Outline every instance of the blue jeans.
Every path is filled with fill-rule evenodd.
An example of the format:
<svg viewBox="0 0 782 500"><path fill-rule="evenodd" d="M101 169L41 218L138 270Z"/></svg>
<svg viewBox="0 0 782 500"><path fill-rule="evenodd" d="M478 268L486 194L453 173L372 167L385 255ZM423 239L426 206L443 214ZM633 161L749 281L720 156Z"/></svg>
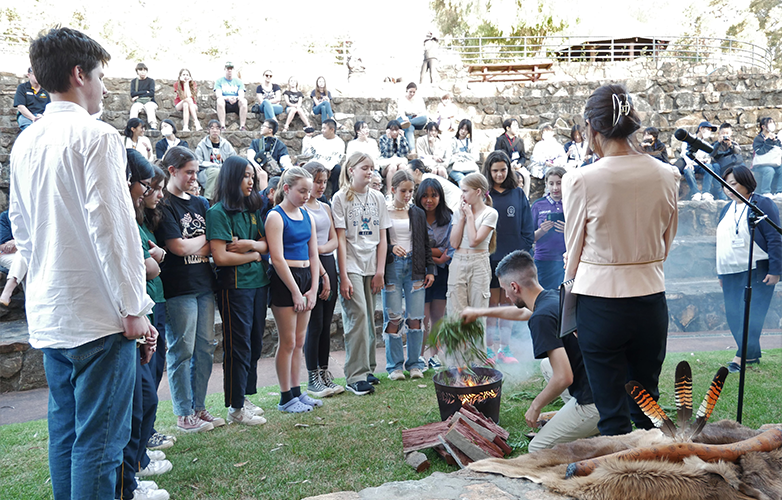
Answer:
<svg viewBox="0 0 782 500"><path fill-rule="evenodd" d="M415 152L415 129L422 130L428 121L427 115L419 115L413 118L406 114L407 119L411 122L411 126L404 130L404 134L410 148L411 152ZM405 120L401 117L399 119L400 123Z"/></svg>
<svg viewBox="0 0 782 500"><path fill-rule="evenodd" d="M754 173L758 184L758 193L764 195L774 193L782 192L782 170L782 166L766 165L758 165L751 167Z"/></svg>
<svg viewBox="0 0 782 500"><path fill-rule="evenodd" d="M453 180L459 185L461 181L467 174L457 171L452 171L449 173L449 177Z"/></svg>
<svg viewBox="0 0 782 500"><path fill-rule="evenodd" d="M261 104L261 108L266 120L272 120L276 121L276 115L282 113L283 109L282 105L276 104L272 104L269 100L264 100Z"/></svg>
<svg viewBox="0 0 782 500"><path fill-rule="evenodd" d="M546 260L535 260L538 274L538 280L541 286L545 289L558 289L560 285L564 280L564 273L563 260L554 260L550 261Z"/></svg>
<svg viewBox="0 0 782 500"><path fill-rule="evenodd" d="M168 377L174 412L177 416L187 416L205 408L205 399L208 381L211 373L216 343L214 333L214 313L215 309L214 296L210 290L200 294L194 294L168 298L166 302L167 318L166 341L168 346L167 361Z"/></svg>
<svg viewBox="0 0 782 500"><path fill-rule="evenodd" d="M324 101L319 104L314 106L312 109L313 114L318 115L316 114L321 114L321 124L328 119L332 119L334 115L330 101Z"/></svg>
<svg viewBox="0 0 782 500"><path fill-rule="evenodd" d="M769 286L762 282L766 275L765 271L758 273L757 269L752 270L752 296L750 304L750 318L748 331L747 354L747 359L753 360L761 357L760 338L767 313L774 294L774 286ZM738 347L735 355L740 357L743 337L744 313L744 290L747 283L747 272L730 274L722 276L722 286L727 322Z"/></svg>
<svg viewBox="0 0 782 500"><path fill-rule="evenodd" d="M20 130L24 130L30 125L34 122L21 114L19 114L17 118L17 122L20 129Z"/></svg>
<svg viewBox="0 0 782 500"><path fill-rule="evenodd" d="M389 374L396 370L418 368L423 370L424 366L419 361L423 339L423 332L421 328L424 319L425 299L424 280L412 280L412 256L402 257L394 256L394 262L386 268L386 283L382 291L382 297L384 313L384 333L386 360L386 369ZM407 335L407 361L405 362L402 336L402 332L406 329ZM389 322L397 323L397 333L387 333ZM406 323L412 320L418 320L420 326L416 329L409 328Z"/></svg>
<svg viewBox="0 0 782 500"><path fill-rule="evenodd" d="M49 463L54 500L69 499L101 499L114 498L117 468L123 461L123 449L130 439L132 402L136 368L136 343L117 333L68 349L43 348L44 364L49 391L48 419L49 439Z"/></svg>
<svg viewBox="0 0 782 500"><path fill-rule="evenodd" d="M706 172L703 168L696 164L692 169L685 168L682 173L690 189L690 196L696 193L702 192L703 193L711 193L712 176ZM699 190L695 179L695 174L703 174L702 190ZM719 165L707 165L713 170L719 171Z"/></svg>

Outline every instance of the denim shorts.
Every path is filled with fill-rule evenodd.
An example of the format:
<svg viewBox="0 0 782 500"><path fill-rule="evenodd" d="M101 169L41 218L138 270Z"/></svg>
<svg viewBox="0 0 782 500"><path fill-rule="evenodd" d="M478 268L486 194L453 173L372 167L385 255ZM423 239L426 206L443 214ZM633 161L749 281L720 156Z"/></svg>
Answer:
<svg viewBox="0 0 782 500"><path fill-rule="evenodd" d="M293 307L293 303L292 294L273 266L270 266L269 274L270 280L270 289L271 305L279 307ZM300 267L291 267L290 270L294 280L302 294L306 293L312 286L312 279L310 267L298 268Z"/></svg>
<svg viewBox="0 0 782 500"><path fill-rule="evenodd" d="M430 303L434 300L446 300L446 296L448 287L447 285L449 272L449 266L442 268L438 266L437 269L437 274L433 283L430 287L425 290L425 303Z"/></svg>

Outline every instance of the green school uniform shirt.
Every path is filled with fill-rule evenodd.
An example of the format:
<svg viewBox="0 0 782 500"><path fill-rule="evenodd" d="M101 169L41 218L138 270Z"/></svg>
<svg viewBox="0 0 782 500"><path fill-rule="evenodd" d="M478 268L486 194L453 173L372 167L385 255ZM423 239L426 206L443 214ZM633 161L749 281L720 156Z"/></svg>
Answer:
<svg viewBox="0 0 782 500"><path fill-rule="evenodd" d="M255 240L265 237L265 233L260 211L252 212L245 211L227 212L220 201L208 210L206 217L206 234L207 240L222 240L230 243L233 238ZM246 289L259 288L269 284L265 263L261 262L251 262L236 266L229 266L217 267L217 282L218 289Z"/></svg>
<svg viewBox="0 0 782 500"><path fill-rule="evenodd" d="M165 302L162 280L159 275L156 277L147 281L147 293L152 300L156 303L160 303ZM139 229L144 257L145 260L150 257L149 249L150 249L149 241L151 240L154 244L158 244L154 235L144 224L139 225Z"/></svg>

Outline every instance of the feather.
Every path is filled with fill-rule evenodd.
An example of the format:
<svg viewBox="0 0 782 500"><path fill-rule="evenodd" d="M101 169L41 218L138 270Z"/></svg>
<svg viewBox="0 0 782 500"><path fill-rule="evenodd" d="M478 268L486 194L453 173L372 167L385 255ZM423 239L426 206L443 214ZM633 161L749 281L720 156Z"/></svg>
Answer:
<svg viewBox="0 0 782 500"><path fill-rule="evenodd" d="M692 431L689 437L689 441L693 439L701 432L711 415L722 390L729 370L725 367L721 367L716 374L698 410L695 421L691 424L690 428Z"/></svg>
<svg viewBox="0 0 782 500"><path fill-rule="evenodd" d="M637 381L630 381L625 386L627 392L635 401L644 413L652 422L655 426L660 429L663 433L672 438L676 436L677 430L674 424L663 410L646 390Z"/></svg>
<svg viewBox="0 0 782 500"><path fill-rule="evenodd" d="M677 410L677 425L680 429L684 429L689 426L692 415L692 374L689 362L683 361L677 365L675 375L675 399Z"/></svg>

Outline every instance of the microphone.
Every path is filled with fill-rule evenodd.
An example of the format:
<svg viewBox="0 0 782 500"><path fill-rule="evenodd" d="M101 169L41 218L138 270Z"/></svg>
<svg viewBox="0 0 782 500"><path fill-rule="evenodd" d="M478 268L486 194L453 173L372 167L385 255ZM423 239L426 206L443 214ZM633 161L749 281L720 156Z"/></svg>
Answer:
<svg viewBox="0 0 782 500"><path fill-rule="evenodd" d="M690 150L694 153L700 150L710 154L713 150L712 146L706 143L689 133L685 129L679 128L674 132L674 136L678 141L686 142L689 146Z"/></svg>

